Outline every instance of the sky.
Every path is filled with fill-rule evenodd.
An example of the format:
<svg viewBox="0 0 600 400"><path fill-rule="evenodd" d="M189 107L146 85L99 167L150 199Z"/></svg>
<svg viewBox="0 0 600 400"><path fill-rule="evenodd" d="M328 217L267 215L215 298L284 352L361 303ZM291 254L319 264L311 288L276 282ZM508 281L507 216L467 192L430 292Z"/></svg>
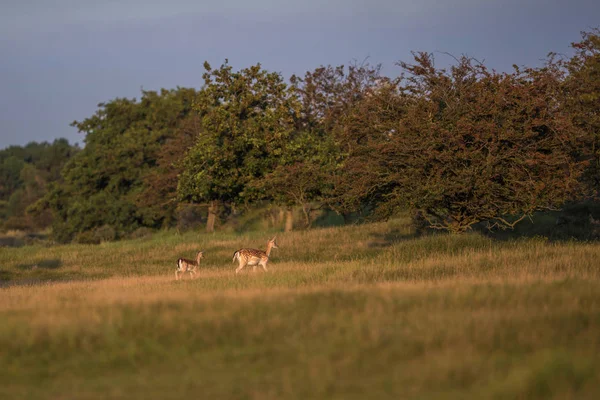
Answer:
<svg viewBox="0 0 600 400"><path fill-rule="evenodd" d="M200 87L204 60L217 67L226 59L237 70L260 62L267 70L281 72L286 78L325 65L344 65L365 60L373 64L382 64L384 74L395 77L401 71L395 64L400 61L411 61L411 50L432 52L441 67L453 61L445 53L472 56L498 71L509 71L512 65L540 66L550 50L570 55L570 43L579 41L581 32L600 26L600 0L381 0L220 0L216 1L186 0L0 0L0 148L65 137L72 143L84 144L84 136L69 124L75 120L80 121L94 114L99 104L118 97L139 98L141 90L182 87Z"/></svg>

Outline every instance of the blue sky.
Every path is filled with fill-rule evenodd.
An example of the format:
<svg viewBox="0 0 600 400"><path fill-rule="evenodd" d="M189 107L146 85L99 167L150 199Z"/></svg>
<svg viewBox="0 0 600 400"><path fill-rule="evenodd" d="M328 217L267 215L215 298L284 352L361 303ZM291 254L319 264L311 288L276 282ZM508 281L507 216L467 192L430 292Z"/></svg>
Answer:
<svg viewBox="0 0 600 400"><path fill-rule="evenodd" d="M509 70L512 64L537 66L550 50L569 54L569 43L579 40L580 32L600 25L600 1L584 0L449 0L445 1L371 0L290 1L280 0L223 0L217 1L159 0L3 0L0 5L0 149L12 144L23 145L30 141L51 141L58 137L66 137L71 142L83 143L83 136L68 124L74 120L81 120L94 113L98 103L118 97L139 97L140 89L154 90L179 86L199 87L205 59L217 67L226 57L236 70L260 62L267 69L280 72L286 77L328 64L337 65L367 58L373 63L382 63L386 74L397 75L399 71L394 62L411 60L410 50L437 52L436 59L441 66L452 61L441 52L474 56L496 70Z"/></svg>

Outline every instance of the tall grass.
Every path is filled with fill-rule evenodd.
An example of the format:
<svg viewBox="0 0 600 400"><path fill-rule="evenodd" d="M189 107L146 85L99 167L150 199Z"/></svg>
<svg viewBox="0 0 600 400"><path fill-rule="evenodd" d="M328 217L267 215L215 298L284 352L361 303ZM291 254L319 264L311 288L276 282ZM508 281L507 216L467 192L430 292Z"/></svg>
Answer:
<svg viewBox="0 0 600 400"><path fill-rule="evenodd" d="M176 235L167 231L150 238L91 246L77 245L2 249L0 260L4 288L0 290L0 398L122 399L229 398L238 399L323 398L332 399L373 398L508 398L598 398L600 387L600 244L538 240L494 241L478 234L415 236L406 219L385 223L278 234L279 249L273 250L269 273L247 271L235 277L231 256L240 247L264 248L271 232ZM175 259L192 256L197 249L206 252L198 279L174 280Z"/></svg>

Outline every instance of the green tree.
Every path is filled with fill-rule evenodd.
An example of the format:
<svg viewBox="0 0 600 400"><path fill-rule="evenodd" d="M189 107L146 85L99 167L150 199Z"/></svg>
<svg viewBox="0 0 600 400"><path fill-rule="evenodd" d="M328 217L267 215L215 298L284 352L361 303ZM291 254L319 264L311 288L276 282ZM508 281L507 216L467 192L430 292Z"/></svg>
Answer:
<svg viewBox="0 0 600 400"><path fill-rule="evenodd" d="M219 203L248 204L260 197L250 184L276 168L284 147L294 130L294 116L298 113L299 104L280 74L266 71L259 64L236 72L226 61L219 69L214 70L205 62L204 85L197 99L196 109L200 116L203 129L183 162L183 171L179 178L178 192L181 200L209 205L207 231L213 231Z"/></svg>
<svg viewBox="0 0 600 400"><path fill-rule="evenodd" d="M22 185L21 176L20 176L22 168L25 166L26 162L20 157L13 155L8 156L8 157L1 159L0 170L0 199L7 200L12 194L12 193Z"/></svg>
<svg viewBox="0 0 600 400"><path fill-rule="evenodd" d="M347 214L336 194L340 189L339 184L343 163L354 147L355 142L348 122L354 108L379 85L388 80L380 75L380 66L362 65L340 66L323 66L308 72L303 77L291 76L291 84L302 105L300 114L296 121L296 132L284 149L284 155L277 170L266 176L263 185L268 187L275 201L288 206L297 205L302 209L306 226L310 225L311 221L309 215L311 208L308 204L317 203L317 209L325 205L342 214L346 219Z"/></svg>
<svg viewBox="0 0 600 400"><path fill-rule="evenodd" d="M178 88L174 90L143 91L140 101L118 98L102 104L94 115L80 122L76 121L72 124L85 134L85 148L74 157L62 170L63 182L54 186L37 208L49 207L55 215L53 234L60 241L72 240L78 233L94 230L107 225L116 230L121 235L142 226L157 228L163 224L164 215L153 207L143 207L140 198L148 195L151 171L157 167L158 154L165 142L174 136L180 123L189 114L196 93L194 89Z"/></svg>
<svg viewBox="0 0 600 400"><path fill-rule="evenodd" d="M0 151L0 196L1 206L0 217L5 228L32 229L46 228L51 222L51 214L46 209L29 216L28 210L33 209L32 205L46 194L48 185L60 179L60 171L67 161L80 150L77 146L71 146L66 139L57 139L52 143L44 142L40 143L32 142L24 146L12 146Z"/></svg>

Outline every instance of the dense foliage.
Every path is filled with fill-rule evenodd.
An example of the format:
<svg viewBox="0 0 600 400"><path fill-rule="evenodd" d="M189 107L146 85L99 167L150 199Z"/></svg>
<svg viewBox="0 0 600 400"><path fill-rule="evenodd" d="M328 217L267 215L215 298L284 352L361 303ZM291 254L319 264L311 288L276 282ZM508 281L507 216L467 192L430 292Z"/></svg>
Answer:
<svg viewBox="0 0 600 400"><path fill-rule="evenodd" d="M415 65L401 64L408 76L396 85L379 88L355 110L352 123L361 139L346 161L344 179L344 200L358 204L367 201L384 217L406 207L416 210L434 227L460 232L481 221L490 221L491 225L512 226L515 221L508 221L507 215L523 217L536 211L557 208L580 193L579 178L586 164L572 155L585 140L585 133L574 126L567 110L563 109L564 99L556 70L549 68L504 74L494 72L468 58L462 58L448 71L436 69L431 54L415 54Z"/></svg>
<svg viewBox="0 0 600 400"><path fill-rule="evenodd" d="M600 180L600 33L597 29L583 34L570 59L553 54L542 68L516 68L510 73L498 73L473 59L462 57L447 69L438 68L431 53L415 53L413 62L399 62L400 76L396 78L382 76L379 68L368 65L324 66L287 80L259 64L237 71L226 62L215 70L206 62L202 88L142 92L140 100L118 98L100 105L95 115L73 124L85 135L85 148L79 151L64 141L21 148L12 147L0 153L0 216L6 224L10 218L36 218L32 228L52 223L54 237L60 241L94 241L115 239L141 228L188 227L204 221L211 232L221 219L266 203L287 211L289 230L294 209L301 210L305 227L312 226L314 210L326 208L346 217L386 218L403 209L411 209L427 226L461 233L482 222L491 228L506 228L539 210L554 210L569 202L598 197Z"/></svg>
<svg viewBox="0 0 600 400"><path fill-rule="evenodd" d="M169 151L172 141L184 143L190 127L184 123L190 114L196 93L193 89L179 88L171 91L163 90L159 93L152 91L143 91L140 101L119 98L100 105L96 114L82 121L72 123L85 135L85 148L65 166L62 172L64 182L53 187L37 207L51 209L55 215L53 229L56 240L67 241L77 237L81 242L94 239L85 233L100 229L107 233L102 237L110 239L141 227L157 228L169 224L174 217L175 204L169 201L176 188L172 181L161 182L160 190L156 189L155 173L161 171L172 175ZM181 150L180 156L186 153Z"/></svg>
<svg viewBox="0 0 600 400"><path fill-rule="evenodd" d="M218 202L235 203L249 203L257 198L250 185L254 181L262 178L264 174L276 167L283 154L283 150L293 134L293 118L299 107L282 77L276 73L270 73L258 65L236 72L226 63L215 71L206 62L204 78L205 84L198 97L195 107L202 121L203 130L197 137L196 142L186 155L184 162L184 170L180 177L178 191L181 199L203 203L211 203L211 216L207 229L212 232Z"/></svg>
<svg viewBox="0 0 600 400"><path fill-rule="evenodd" d="M32 205L46 194L49 186L60 181L60 172L65 164L80 150L77 146L71 146L66 139L57 139L51 144L46 142L40 143L32 142L25 146L12 146L0 151L0 216L1 226L6 229L14 229L33 230L45 228L51 224L51 214L47 209L33 215L27 211Z"/></svg>
<svg viewBox="0 0 600 400"><path fill-rule="evenodd" d="M590 166L585 175L585 180L588 185L588 194L598 197L600 188L600 29L589 32L583 32L581 41L572 45L575 50L575 55L569 59L560 59L553 63L555 67L564 69L566 76L563 85L565 96L564 108L570 115L574 124L586 133L586 142L581 148L580 158L590 160Z"/></svg>

